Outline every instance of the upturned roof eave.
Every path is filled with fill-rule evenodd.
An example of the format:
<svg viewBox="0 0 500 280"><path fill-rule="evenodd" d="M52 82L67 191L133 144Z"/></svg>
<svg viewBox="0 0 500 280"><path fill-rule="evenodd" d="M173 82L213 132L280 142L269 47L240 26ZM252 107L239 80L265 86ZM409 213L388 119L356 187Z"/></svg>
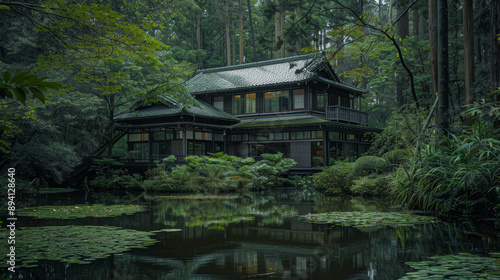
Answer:
<svg viewBox="0 0 500 280"><path fill-rule="evenodd" d="M226 88L228 89L212 90L206 91L190 92L188 93L195 95L200 95L204 94L207 95L211 94L230 93L234 92L245 91L246 89L251 90L263 90L270 87L277 87L290 85L294 85L302 83L307 83L312 81L316 81L326 83L347 91L362 95L368 93L368 90L359 89L351 85L347 84L343 82L339 82L329 79L320 77L317 75L304 79L281 83L261 85L256 86L244 87Z"/></svg>
<svg viewBox="0 0 500 280"><path fill-rule="evenodd" d="M234 92L242 91L246 89L257 89L262 90L271 87L277 87L291 85L299 83L306 83L311 81L314 80L314 77L310 77L305 79L286 82L271 84L260 85L247 87L239 87L216 90L189 92L189 93L194 95L207 94L223 93Z"/></svg>

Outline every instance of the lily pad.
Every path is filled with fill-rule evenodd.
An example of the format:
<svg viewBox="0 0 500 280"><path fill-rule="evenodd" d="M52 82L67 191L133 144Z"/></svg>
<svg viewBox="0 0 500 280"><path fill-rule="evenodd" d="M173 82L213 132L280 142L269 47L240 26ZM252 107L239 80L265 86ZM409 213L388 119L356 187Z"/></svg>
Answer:
<svg viewBox="0 0 500 280"><path fill-rule="evenodd" d="M183 230L181 229L177 229L174 228L170 229L164 229L152 231L150 231L154 233L165 232L179 232Z"/></svg>
<svg viewBox="0 0 500 280"><path fill-rule="evenodd" d="M195 194L193 195L180 195L174 196L176 195L170 196L156 196L157 198L166 199L199 199L203 200L210 199L224 199L222 200L231 199L237 199L241 197L237 195L205 195Z"/></svg>
<svg viewBox="0 0 500 280"><path fill-rule="evenodd" d="M21 228L16 230L16 267L31 267L36 264L40 260L52 260L70 263L84 264L99 258L105 258L113 254L123 252L133 248L141 248L159 242L149 236L155 235L152 233L114 227L102 226L47 226L45 227L31 227ZM0 238L7 239L9 232L4 229L0 231ZM0 246L0 254L4 255L8 254L7 250L8 246ZM0 266L8 266L8 263L2 262Z"/></svg>
<svg viewBox="0 0 500 280"><path fill-rule="evenodd" d="M461 253L457 255L448 255L431 257L432 261L412 262L405 263L418 271L407 273L402 279L435 279L433 278L446 279L498 279L500 268L499 257L482 257L468 253ZM500 256L500 253L491 253L492 256Z"/></svg>
<svg viewBox="0 0 500 280"><path fill-rule="evenodd" d="M301 217L310 222L315 223L325 223L346 226L350 226L362 228L365 227L390 226L408 226L416 224L435 222L436 218L432 217L392 212L332 212L328 213L309 214Z"/></svg>
<svg viewBox="0 0 500 280"><path fill-rule="evenodd" d="M30 216L42 219L70 219L92 217L110 217L122 215L124 214L129 215L139 212L146 211L145 207L138 205L108 205L98 204L90 205L85 204L81 205L53 206L44 206L23 208L18 210L17 215L20 216Z"/></svg>
<svg viewBox="0 0 500 280"><path fill-rule="evenodd" d="M66 193L73 192L77 191L77 189L67 188L40 188L40 189L38 192L38 193L43 194L49 194Z"/></svg>

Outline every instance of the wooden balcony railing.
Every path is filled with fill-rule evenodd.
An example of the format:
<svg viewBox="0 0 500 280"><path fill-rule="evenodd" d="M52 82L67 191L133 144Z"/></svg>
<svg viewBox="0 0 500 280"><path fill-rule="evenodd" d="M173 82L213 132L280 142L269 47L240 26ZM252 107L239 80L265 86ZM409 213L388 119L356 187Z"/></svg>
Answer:
<svg viewBox="0 0 500 280"><path fill-rule="evenodd" d="M330 120L341 121L345 121L358 124L364 125L368 125L368 114L364 112L344 107L338 106L328 106L326 109L326 118Z"/></svg>

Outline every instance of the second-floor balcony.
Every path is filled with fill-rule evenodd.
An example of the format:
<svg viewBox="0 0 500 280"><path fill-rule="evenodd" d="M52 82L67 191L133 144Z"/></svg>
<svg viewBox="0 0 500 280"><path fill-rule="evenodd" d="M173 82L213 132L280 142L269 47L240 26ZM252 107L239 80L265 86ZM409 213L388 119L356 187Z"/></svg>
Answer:
<svg viewBox="0 0 500 280"><path fill-rule="evenodd" d="M364 125L368 125L368 114L364 112L344 107L336 105L338 106L326 106L326 119L338 121L344 121L357 124Z"/></svg>

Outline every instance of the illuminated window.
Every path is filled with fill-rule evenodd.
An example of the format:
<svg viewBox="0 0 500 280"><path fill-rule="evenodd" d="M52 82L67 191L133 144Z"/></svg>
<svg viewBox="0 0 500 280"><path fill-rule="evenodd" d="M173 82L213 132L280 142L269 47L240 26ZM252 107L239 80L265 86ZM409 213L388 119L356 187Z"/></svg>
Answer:
<svg viewBox="0 0 500 280"><path fill-rule="evenodd" d="M291 132L291 139L297 140L302 139L310 139L311 137L310 131L300 131L296 132Z"/></svg>
<svg viewBox="0 0 500 280"><path fill-rule="evenodd" d="M215 108L222 110L224 110L224 97L222 96L217 96L219 97L214 97L214 102L213 104Z"/></svg>
<svg viewBox="0 0 500 280"><path fill-rule="evenodd" d="M235 95L233 101L233 112L235 115L256 113L256 94L254 93L250 93L252 94L247 94Z"/></svg>
<svg viewBox="0 0 500 280"><path fill-rule="evenodd" d="M148 141L149 139L149 134L147 133L135 133L133 134L129 134L129 141L131 142L135 142Z"/></svg>
<svg viewBox="0 0 500 280"><path fill-rule="evenodd" d="M293 110L302 110L305 108L304 95L304 90L302 89L298 89L300 90L293 90Z"/></svg>
<svg viewBox="0 0 500 280"><path fill-rule="evenodd" d="M235 95L233 101L233 112L235 115L244 114L245 104L244 95Z"/></svg>
<svg viewBox="0 0 500 280"><path fill-rule="evenodd" d="M288 140L289 138L289 133L287 132L275 132L274 135L274 140Z"/></svg>
<svg viewBox="0 0 500 280"><path fill-rule="evenodd" d="M256 113L256 93L252 93L250 94L246 94L245 97L245 113L249 114L252 113Z"/></svg>
<svg viewBox="0 0 500 280"><path fill-rule="evenodd" d="M289 92L287 91L281 91L277 92L265 92L264 95L264 112L271 112L288 111Z"/></svg>
<svg viewBox="0 0 500 280"><path fill-rule="evenodd" d="M311 138L315 139L319 138L323 138L323 131L312 131L311 134L312 134Z"/></svg>
<svg viewBox="0 0 500 280"><path fill-rule="evenodd" d="M316 92L316 110L325 110L325 94L322 92Z"/></svg>
<svg viewBox="0 0 500 280"><path fill-rule="evenodd" d="M195 134L195 138L196 140L200 140L211 141L212 139L212 133L206 132L196 132Z"/></svg>

